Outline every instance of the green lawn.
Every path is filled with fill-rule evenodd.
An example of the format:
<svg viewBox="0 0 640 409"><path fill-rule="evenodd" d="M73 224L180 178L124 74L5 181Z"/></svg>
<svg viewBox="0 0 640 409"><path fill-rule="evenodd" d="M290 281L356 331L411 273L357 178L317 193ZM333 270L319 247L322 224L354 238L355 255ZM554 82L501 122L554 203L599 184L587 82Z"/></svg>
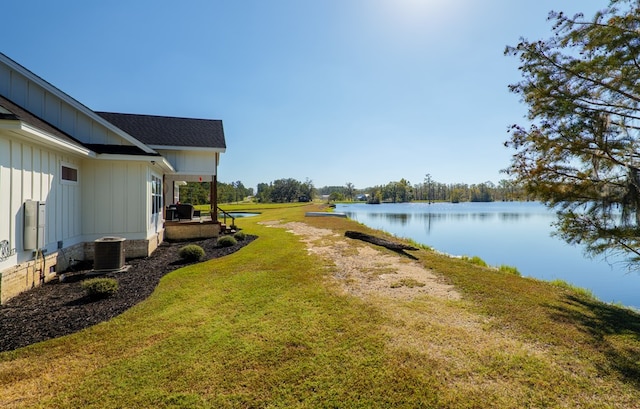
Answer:
<svg viewBox="0 0 640 409"><path fill-rule="evenodd" d="M0 407L191 408L350 408L429 407L438 408L607 407L640 408L640 316L632 311L597 302L583 293L436 254L426 249L416 252L420 263L441 275L462 294L462 299L454 302L426 296L411 299L359 298L343 293L332 277L333 264L309 253L300 238L280 228L262 226L261 221L301 221L319 228L335 230L337 241L347 229L370 230L349 220L336 218L304 218L304 211L317 210L320 205L278 206L238 205L231 210L259 211L262 215L235 220L246 233L259 235L258 239L232 255L174 271L163 278L153 296L117 318L81 332L0 355Z"/></svg>

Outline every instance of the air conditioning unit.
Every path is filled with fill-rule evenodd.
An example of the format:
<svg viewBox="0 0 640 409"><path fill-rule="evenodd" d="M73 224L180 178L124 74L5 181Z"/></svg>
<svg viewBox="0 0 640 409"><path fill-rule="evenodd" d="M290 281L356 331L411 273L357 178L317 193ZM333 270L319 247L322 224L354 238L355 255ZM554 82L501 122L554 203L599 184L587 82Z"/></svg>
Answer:
<svg viewBox="0 0 640 409"><path fill-rule="evenodd" d="M117 271L123 269L125 264L124 247L125 238L115 237L104 237L94 241L94 271L99 272Z"/></svg>

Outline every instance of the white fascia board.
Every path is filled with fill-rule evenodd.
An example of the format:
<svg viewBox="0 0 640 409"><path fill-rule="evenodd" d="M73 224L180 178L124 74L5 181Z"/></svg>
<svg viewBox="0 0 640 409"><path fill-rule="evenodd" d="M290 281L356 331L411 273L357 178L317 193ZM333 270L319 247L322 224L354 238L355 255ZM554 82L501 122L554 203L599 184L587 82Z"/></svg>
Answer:
<svg viewBox="0 0 640 409"><path fill-rule="evenodd" d="M46 145L53 146L59 149L88 157L94 157L97 155L93 151L83 146L66 141L30 125L18 120L2 120L0 123L0 128L13 131L26 138L34 138L38 142Z"/></svg>
<svg viewBox="0 0 640 409"><path fill-rule="evenodd" d="M67 103L76 109L107 128L119 136L148 153L156 153L153 149L143 143L101 117L84 105L48 82L44 80L27 69L4 55L0 51L0 61L27 78L29 80L39 85L49 92Z"/></svg>
<svg viewBox="0 0 640 409"><path fill-rule="evenodd" d="M191 171L179 171L175 173L175 175L180 176L205 176L203 175L213 176L217 174L215 173L203 172Z"/></svg>
<svg viewBox="0 0 640 409"><path fill-rule="evenodd" d="M155 150L162 150L183 151L187 151L210 152L217 152L224 153L226 150L226 148L219 148L197 147L182 146L168 145L148 145Z"/></svg>
<svg viewBox="0 0 640 409"><path fill-rule="evenodd" d="M95 159L103 160L126 161L136 161L149 162L161 167L165 173L175 173L175 169L173 167L164 157L160 156L135 155L113 154L97 154Z"/></svg>
<svg viewBox="0 0 640 409"><path fill-rule="evenodd" d="M28 133L37 137L47 143L56 145L66 150L74 151L76 153L91 157L95 157L96 154L88 148L75 144L59 139L54 136L40 130L27 124L22 123L22 130Z"/></svg>

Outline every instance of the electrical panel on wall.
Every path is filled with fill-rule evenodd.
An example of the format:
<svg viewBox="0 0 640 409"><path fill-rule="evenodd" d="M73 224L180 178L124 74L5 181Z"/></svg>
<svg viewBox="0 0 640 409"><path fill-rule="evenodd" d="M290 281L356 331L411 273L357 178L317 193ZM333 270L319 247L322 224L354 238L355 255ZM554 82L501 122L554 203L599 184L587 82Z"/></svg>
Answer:
<svg viewBox="0 0 640 409"><path fill-rule="evenodd" d="M37 250L44 247L45 231L45 222L46 206L45 202L29 200L24 202L24 227L23 244L24 250Z"/></svg>

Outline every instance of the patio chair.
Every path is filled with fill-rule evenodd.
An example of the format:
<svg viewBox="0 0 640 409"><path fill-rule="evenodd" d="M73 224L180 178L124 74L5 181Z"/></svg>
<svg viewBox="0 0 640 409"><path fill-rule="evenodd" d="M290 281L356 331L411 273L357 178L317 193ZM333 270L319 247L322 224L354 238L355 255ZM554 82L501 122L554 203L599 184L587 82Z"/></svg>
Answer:
<svg viewBox="0 0 640 409"><path fill-rule="evenodd" d="M177 205L177 209L178 217L180 220L185 219L191 220L194 216L194 209L193 205L186 203L184 204L179 204Z"/></svg>

